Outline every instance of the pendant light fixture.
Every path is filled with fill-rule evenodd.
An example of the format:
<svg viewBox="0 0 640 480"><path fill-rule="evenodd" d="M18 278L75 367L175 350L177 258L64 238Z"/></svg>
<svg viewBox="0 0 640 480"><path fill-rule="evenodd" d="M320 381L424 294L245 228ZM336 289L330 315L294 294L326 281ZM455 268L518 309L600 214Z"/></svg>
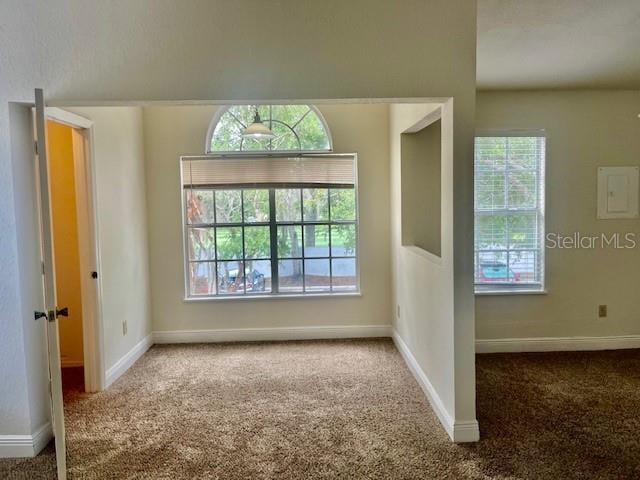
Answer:
<svg viewBox="0 0 640 480"><path fill-rule="evenodd" d="M261 139L271 139L275 137L275 135L262 121L259 114L258 110L258 106L255 106L255 114L253 123L252 123L242 131L242 138Z"/></svg>

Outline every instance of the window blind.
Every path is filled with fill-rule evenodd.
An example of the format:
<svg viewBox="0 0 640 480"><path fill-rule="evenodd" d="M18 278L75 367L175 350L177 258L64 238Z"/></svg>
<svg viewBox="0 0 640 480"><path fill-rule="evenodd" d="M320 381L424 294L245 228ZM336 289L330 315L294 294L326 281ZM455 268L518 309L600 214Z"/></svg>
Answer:
<svg viewBox="0 0 640 480"><path fill-rule="evenodd" d="M545 137L539 134L525 134L510 133L502 135L487 135L477 137L475 141L475 160L474 164L475 178L474 198L475 204L475 281L477 290L524 289L542 289L544 282L544 181Z"/></svg>
<svg viewBox="0 0 640 480"><path fill-rule="evenodd" d="M294 157L282 156L272 156L230 157L216 156L182 157L182 186L216 186L246 184L312 184L335 185L354 185L356 180L355 156L351 155L311 155Z"/></svg>

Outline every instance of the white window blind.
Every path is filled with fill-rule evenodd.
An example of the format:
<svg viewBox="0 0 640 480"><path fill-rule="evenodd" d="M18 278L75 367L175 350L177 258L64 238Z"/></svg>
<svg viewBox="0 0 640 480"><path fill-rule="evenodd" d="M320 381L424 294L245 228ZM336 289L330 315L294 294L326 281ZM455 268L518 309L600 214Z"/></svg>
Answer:
<svg viewBox="0 0 640 480"><path fill-rule="evenodd" d="M355 159L353 155L312 155L308 156L284 157L273 156L215 157L210 156L194 157L182 157L182 177L183 185L203 186L207 185L258 184L308 184L355 185Z"/></svg>
<svg viewBox="0 0 640 480"><path fill-rule="evenodd" d="M475 239L474 243L476 291L529 290L542 290L544 286L544 185L545 139L543 132L533 133L501 134L478 136L475 141L475 194Z"/></svg>

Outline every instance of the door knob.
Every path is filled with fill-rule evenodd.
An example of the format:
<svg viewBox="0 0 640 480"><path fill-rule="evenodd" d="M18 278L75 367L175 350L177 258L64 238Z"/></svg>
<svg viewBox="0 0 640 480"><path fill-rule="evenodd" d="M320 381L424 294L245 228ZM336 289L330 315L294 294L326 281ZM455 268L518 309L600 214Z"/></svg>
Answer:
<svg viewBox="0 0 640 480"><path fill-rule="evenodd" d="M67 317L69 316L68 307L64 307L60 309L57 309L56 307L56 318L60 317L61 316Z"/></svg>
<svg viewBox="0 0 640 480"><path fill-rule="evenodd" d="M41 318L47 318L47 314L46 312L38 311L34 311L34 316L35 320L39 320Z"/></svg>

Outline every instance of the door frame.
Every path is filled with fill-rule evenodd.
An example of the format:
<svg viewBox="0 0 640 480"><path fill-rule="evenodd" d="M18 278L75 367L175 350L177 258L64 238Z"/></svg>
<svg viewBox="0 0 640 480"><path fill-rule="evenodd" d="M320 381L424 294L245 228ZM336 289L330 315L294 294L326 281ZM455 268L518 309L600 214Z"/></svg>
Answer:
<svg viewBox="0 0 640 480"><path fill-rule="evenodd" d="M81 116L57 107L45 107L45 121L52 121L71 127L81 136L83 155L78 156L75 141L74 145L74 168L76 204L78 225L78 241L81 278L84 378L86 392L97 392L103 390L106 384L105 377L104 346L102 312L101 261L99 243L97 214L96 210L97 198L95 171L94 138L94 122ZM98 272L98 277L93 280L91 272Z"/></svg>

